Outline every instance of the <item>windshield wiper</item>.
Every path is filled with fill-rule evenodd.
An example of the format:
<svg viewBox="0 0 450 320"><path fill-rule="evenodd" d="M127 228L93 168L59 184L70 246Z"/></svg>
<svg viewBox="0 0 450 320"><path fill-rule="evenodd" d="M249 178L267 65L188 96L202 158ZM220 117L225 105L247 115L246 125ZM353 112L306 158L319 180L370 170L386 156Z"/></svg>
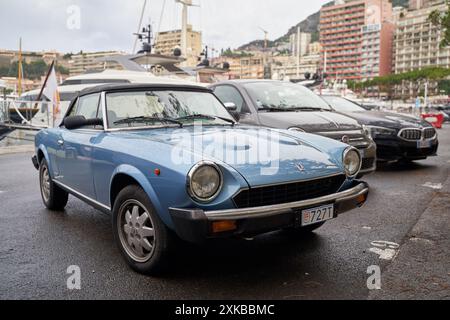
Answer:
<svg viewBox="0 0 450 320"><path fill-rule="evenodd" d="M125 124L138 123L143 123L156 122L167 123L176 124L180 126L181 127L183 127L183 124L179 121L173 119L167 118L152 117L140 116L141 117L124 118L126 119L119 120L114 122L115 125Z"/></svg>
<svg viewBox="0 0 450 320"><path fill-rule="evenodd" d="M260 110L276 112L283 112L302 111L321 111L326 110L322 108L308 107L264 107L260 109Z"/></svg>
<svg viewBox="0 0 450 320"><path fill-rule="evenodd" d="M230 119L217 116L208 115L200 114L193 114L195 115L191 115L183 117L177 118L176 121L191 120L199 119L210 120L214 120L218 119L231 123L234 127L235 123L236 122Z"/></svg>

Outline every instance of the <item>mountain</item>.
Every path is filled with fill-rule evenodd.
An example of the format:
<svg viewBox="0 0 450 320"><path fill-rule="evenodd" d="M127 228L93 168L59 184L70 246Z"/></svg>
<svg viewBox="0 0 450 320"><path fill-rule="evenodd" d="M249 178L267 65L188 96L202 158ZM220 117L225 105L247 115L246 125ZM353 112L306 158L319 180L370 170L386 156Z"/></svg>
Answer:
<svg viewBox="0 0 450 320"><path fill-rule="evenodd" d="M289 41L289 38L292 34L296 33L299 26L302 32L312 33L312 42L319 40L319 29L320 11L318 11L296 25L290 28L286 34L272 41L268 41L268 46L272 48L276 47L281 44ZM239 47L238 50L244 50L260 49L264 47L264 40L255 40L250 42ZM392 2L394 7L399 6L408 7L409 3L409 0L393 0ZM331 1L323 6L328 6L332 5L335 1Z"/></svg>

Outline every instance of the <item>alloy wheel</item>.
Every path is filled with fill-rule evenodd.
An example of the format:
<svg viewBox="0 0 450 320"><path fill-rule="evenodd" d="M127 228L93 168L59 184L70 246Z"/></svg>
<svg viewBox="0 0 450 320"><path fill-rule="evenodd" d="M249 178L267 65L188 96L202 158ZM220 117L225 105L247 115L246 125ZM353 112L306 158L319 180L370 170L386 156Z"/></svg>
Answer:
<svg viewBox="0 0 450 320"><path fill-rule="evenodd" d="M120 241L122 246L130 258L139 263L146 263L153 255L156 242L155 235L154 225L148 210L138 200L128 200L121 205L119 212L119 216L117 220L117 225Z"/></svg>

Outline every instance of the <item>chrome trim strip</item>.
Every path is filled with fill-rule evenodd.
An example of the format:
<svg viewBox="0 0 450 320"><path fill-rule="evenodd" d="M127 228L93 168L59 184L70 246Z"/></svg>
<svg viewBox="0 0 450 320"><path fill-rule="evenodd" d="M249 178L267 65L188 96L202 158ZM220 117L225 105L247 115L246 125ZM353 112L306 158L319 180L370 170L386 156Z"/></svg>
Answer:
<svg viewBox="0 0 450 320"><path fill-rule="evenodd" d="M235 220L253 218L261 218L273 216L285 213L290 213L294 209L299 209L317 206L326 203L334 202L339 203L354 199L369 192L369 186L365 183L360 183L360 184L348 190L318 198L283 204L268 206L251 208L210 211L204 212L205 215L209 221ZM179 209L173 208L168 209L177 211Z"/></svg>
<svg viewBox="0 0 450 320"><path fill-rule="evenodd" d="M109 211L111 211L111 208L85 195L66 185L57 180L52 180L52 182L56 183L56 184L65 189L71 193L78 196L103 208Z"/></svg>
<svg viewBox="0 0 450 320"><path fill-rule="evenodd" d="M104 131L108 131L108 121L106 109L106 95L104 91L101 94L100 99L101 109L102 107L103 121Z"/></svg>

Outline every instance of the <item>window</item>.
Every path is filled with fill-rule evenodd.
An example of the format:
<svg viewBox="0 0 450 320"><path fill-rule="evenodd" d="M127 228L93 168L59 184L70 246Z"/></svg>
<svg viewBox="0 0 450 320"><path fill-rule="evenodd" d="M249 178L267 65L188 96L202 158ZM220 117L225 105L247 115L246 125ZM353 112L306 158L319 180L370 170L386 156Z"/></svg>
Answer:
<svg viewBox="0 0 450 320"><path fill-rule="evenodd" d="M87 119L98 118L103 118L103 114L100 105L100 93L94 94L81 97L76 101L68 116L77 116L75 115L83 116ZM95 126L89 128L95 129Z"/></svg>
<svg viewBox="0 0 450 320"><path fill-rule="evenodd" d="M92 95L84 96L79 98L78 104L76 110L77 108L75 115L79 115L83 116L87 119L88 119L100 117L102 116L98 113L102 111L100 109L99 111L100 94L94 94Z"/></svg>
<svg viewBox="0 0 450 320"><path fill-rule="evenodd" d="M178 121L183 123L183 125L192 125L196 121L201 121L208 125L223 125L228 124L233 121L229 114L223 106L215 96L208 92L204 92L177 90L151 90L147 91L139 91L108 93L106 96L106 104L108 119L108 124L110 128L147 127L166 125L174 125L173 121ZM194 118L195 115L204 115L205 117Z"/></svg>
<svg viewBox="0 0 450 320"><path fill-rule="evenodd" d="M214 92L218 98L223 102L221 103L233 103L236 105L238 113L249 113L249 111L246 105L242 96L238 91L237 89L231 86L227 85L222 85L222 86L215 87Z"/></svg>
<svg viewBox="0 0 450 320"><path fill-rule="evenodd" d="M358 105L344 98L336 96L322 96L322 98L330 104L336 111L341 112L361 112L366 110L362 108Z"/></svg>
<svg viewBox="0 0 450 320"><path fill-rule="evenodd" d="M297 108L318 109L331 110L327 103L317 95L307 88L297 84L272 81L262 82L251 82L244 85L250 95L255 101L259 110L276 109L293 109Z"/></svg>

